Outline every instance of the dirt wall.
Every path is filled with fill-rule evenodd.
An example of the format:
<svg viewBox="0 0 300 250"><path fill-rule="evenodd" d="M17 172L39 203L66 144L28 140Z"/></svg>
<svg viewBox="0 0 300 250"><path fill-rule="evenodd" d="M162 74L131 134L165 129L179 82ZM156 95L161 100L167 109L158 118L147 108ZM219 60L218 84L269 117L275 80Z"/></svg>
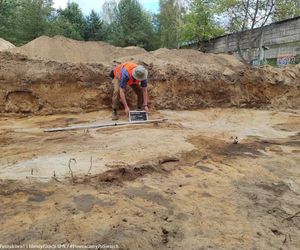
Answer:
<svg viewBox="0 0 300 250"><path fill-rule="evenodd" d="M214 68L207 69L197 64L183 66L179 63L167 64L161 64L154 60L149 62L137 57L133 59L138 63L143 64L149 69L149 84L150 104L151 108L164 109L193 109L207 107L266 107L271 105L284 108L300 108L300 101L299 80L300 70L299 66L283 69L277 69L269 67L258 69L251 69L241 65L237 67L228 64ZM3 52L0 55L0 113L29 113L42 114L72 112L93 111L110 107L112 89L111 80L108 75L110 71L110 67L101 63L95 64L64 63L31 59L23 55ZM134 108L134 94L128 93L130 102ZM120 61L128 59L124 58Z"/></svg>

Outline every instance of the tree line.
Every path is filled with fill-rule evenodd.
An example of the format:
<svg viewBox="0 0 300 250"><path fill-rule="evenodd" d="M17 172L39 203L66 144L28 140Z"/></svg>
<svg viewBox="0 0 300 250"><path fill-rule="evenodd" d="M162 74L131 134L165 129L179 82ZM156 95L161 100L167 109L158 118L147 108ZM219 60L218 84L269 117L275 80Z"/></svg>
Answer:
<svg viewBox="0 0 300 250"><path fill-rule="evenodd" d="M88 15L84 15L78 4L69 1L65 9L53 9L53 0L0 0L0 36L18 46L22 45L42 35L54 36L60 35L77 40L94 41L105 41L117 46L139 46L151 51L160 47L175 48L190 43L197 43L227 33L247 30L262 26L274 21L282 20L300 15L300 0L170 0L159 0L159 13L153 13L144 10L138 0L107 0L102 7L100 5L98 11L92 10Z"/></svg>

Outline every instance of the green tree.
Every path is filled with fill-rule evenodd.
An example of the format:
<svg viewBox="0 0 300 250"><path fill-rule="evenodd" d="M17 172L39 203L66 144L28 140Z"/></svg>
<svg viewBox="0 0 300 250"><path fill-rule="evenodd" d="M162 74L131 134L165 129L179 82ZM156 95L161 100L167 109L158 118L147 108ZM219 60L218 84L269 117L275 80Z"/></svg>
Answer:
<svg viewBox="0 0 300 250"><path fill-rule="evenodd" d="M48 19L49 19L53 10L51 6L53 4L52 0L21 0L19 8L17 11L18 15L16 21L18 27L15 31L17 38L19 44L23 44L28 42L42 35L46 34L49 27Z"/></svg>
<svg viewBox="0 0 300 250"><path fill-rule="evenodd" d="M70 38L77 40L83 40L83 38L79 32L74 26L72 23L71 23L65 18L61 16L57 15L55 15L51 21L50 26L46 34L50 36L61 35L65 37Z"/></svg>
<svg viewBox="0 0 300 250"><path fill-rule="evenodd" d="M60 9L57 11L57 15L55 17L52 22L52 28L50 33L53 35L55 34L58 35L62 35L73 39L80 40L84 40L85 35L87 27L86 21L81 9L80 9L78 4L73 2L68 2L67 7L64 9Z"/></svg>
<svg viewBox="0 0 300 250"><path fill-rule="evenodd" d="M116 14L117 16L117 8L118 4L117 4L116 0L106 0L102 6L102 11L101 15L104 23L104 27L106 35L105 37L105 41L112 43L114 39L113 31L114 33L117 29L117 19ZM113 44L117 44L117 42L116 42Z"/></svg>
<svg viewBox="0 0 300 250"><path fill-rule="evenodd" d="M0 0L0 36L12 42L17 45L21 45L30 41L46 33L49 27L49 18L51 17L53 9L52 8L52 0Z"/></svg>
<svg viewBox="0 0 300 250"><path fill-rule="evenodd" d="M147 49L151 49L153 29L152 28L151 18L142 8L140 4L137 0L121 0L115 10L113 23L112 21L111 26L111 30L112 28L110 39L113 44L119 46L139 46Z"/></svg>
<svg viewBox="0 0 300 250"><path fill-rule="evenodd" d="M17 26L16 22L17 14L16 10L19 5L19 1L7 0L0 0L0 37L5 39L13 43L17 44L18 42L15 33Z"/></svg>
<svg viewBox="0 0 300 250"><path fill-rule="evenodd" d="M279 21L295 17L300 16L300 1L298 0L276 0L274 13L273 18L274 21Z"/></svg>
<svg viewBox="0 0 300 250"><path fill-rule="evenodd" d="M116 0L106 0L102 6L102 15L104 22L110 24L116 21L117 5L118 7Z"/></svg>
<svg viewBox="0 0 300 250"><path fill-rule="evenodd" d="M184 18L189 1L177 0L160 0L159 5L160 11L157 17L158 19L159 26L158 30L160 38L160 43L162 47L173 48L177 48L180 46L181 38L181 30L183 23Z"/></svg>
<svg viewBox="0 0 300 250"><path fill-rule="evenodd" d="M161 47L161 41L159 27L160 29L159 14L152 14L152 22L151 20L153 33L152 36L152 46L151 50L155 50Z"/></svg>
<svg viewBox="0 0 300 250"><path fill-rule="evenodd" d="M188 14L184 17L184 23L182 27L182 38L183 42L191 42L191 41L199 43L202 41L208 40L212 38L223 34L224 30L216 23L214 16L216 13L216 9L212 0L210 2L203 0L193 0L190 6Z"/></svg>
<svg viewBox="0 0 300 250"><path fill-rule="evenodd" d="M97 14L93 9L90 14L86 18L86 22L87 24L85 38L87 40L92 40L96 41L105 40L107 36L107 29L104 22L101 19L99 14Z"/></svg>

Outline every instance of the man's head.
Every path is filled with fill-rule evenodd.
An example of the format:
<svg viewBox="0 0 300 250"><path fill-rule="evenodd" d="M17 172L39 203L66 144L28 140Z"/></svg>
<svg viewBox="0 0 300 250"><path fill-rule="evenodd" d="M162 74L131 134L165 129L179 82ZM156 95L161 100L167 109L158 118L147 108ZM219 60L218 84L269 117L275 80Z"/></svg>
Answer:
<svg viewBox="0 0 300 250"><path fill-rule="evenodd" d="M139 81L141 81L146 80L148 76L148 71L142 66L141 65L137 66L136 68L134 68L132 73L134 78Z"/></svg>

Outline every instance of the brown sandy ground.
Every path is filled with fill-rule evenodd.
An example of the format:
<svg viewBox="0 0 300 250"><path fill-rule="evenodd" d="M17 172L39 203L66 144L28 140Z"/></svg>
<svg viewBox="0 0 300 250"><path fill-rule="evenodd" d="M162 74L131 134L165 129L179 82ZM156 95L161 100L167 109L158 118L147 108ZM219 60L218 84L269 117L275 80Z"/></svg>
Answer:
<svg viewBox="0 0 300 250"><path fill-rule="evenodd" d="M151 125L56 133L50 134L42 132L42 128L64 126L78 123L109 122L109 113L105 111L92 113L26 117L28 118L4 116L0 118L0 142L1 148L0 171L0 244L117 244L123 249L299 249L300 245L300 167L300 110L274 111L239 109L207 109L194 111L163 111L151 113L151 118L168 118L167 123ZM68 164L70 158L77 159L70 164L74 177L70 175ZM92 158L92 167L89 174L90 162ZM239 143L233 143L236 136Z"/></svg>
<svg viewBox="0 0 300 250"><path fill-rule="evenodd" d="M0 37L0 51L3 51L15 48L15 46L9 42L5 40Z"/></svg>

